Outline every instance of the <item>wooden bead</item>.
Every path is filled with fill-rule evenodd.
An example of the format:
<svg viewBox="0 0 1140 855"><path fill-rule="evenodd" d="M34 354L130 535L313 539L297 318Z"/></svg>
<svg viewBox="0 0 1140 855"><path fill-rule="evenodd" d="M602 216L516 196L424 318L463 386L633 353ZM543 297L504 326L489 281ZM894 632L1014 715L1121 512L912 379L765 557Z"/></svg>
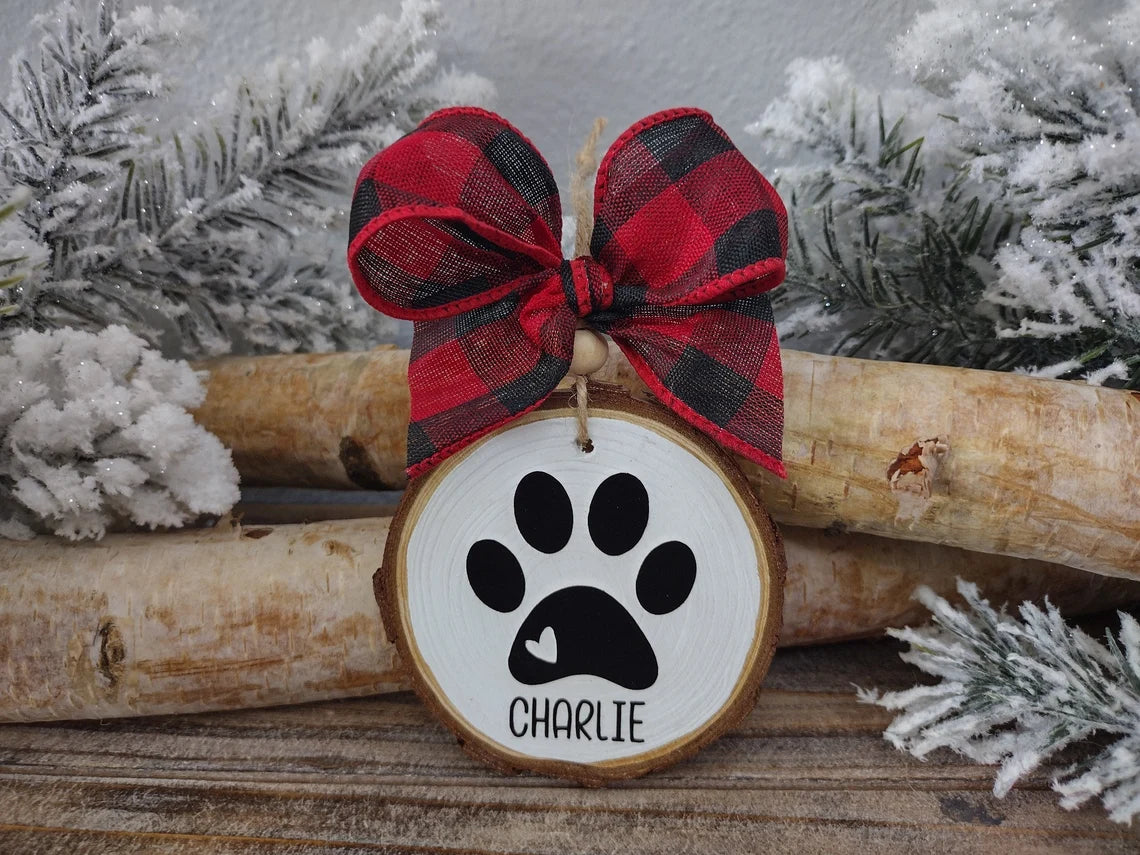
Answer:
<svg viewBox="0 0 1140 855"><path fill-rule="evenodd" d="M604 338L598 333L589 329L579 329L575 331L572 361L569 370L569 374L587 376L596 372L602 368L608 357L608 346Z"/></svg>

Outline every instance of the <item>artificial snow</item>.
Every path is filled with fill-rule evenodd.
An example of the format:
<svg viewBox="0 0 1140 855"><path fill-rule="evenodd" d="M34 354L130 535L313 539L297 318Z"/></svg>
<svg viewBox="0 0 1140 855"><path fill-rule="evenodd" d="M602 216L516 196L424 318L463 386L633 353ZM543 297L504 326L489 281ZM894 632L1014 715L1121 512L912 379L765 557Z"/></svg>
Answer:
<svg viewBox="0 0 1140 855"><path fill-rule="evenodd" d="M73 330L20 333L10 340L6 353L0 353L0 537L28 537L37 528L75 539L101 536L116 519L146 526L177 526L203 515L220 515L229 510L239 497L238 476L228 451L186 411L204 400L203 377L184 362L163 359L122 326L111 326L97 334Z"/></svg>

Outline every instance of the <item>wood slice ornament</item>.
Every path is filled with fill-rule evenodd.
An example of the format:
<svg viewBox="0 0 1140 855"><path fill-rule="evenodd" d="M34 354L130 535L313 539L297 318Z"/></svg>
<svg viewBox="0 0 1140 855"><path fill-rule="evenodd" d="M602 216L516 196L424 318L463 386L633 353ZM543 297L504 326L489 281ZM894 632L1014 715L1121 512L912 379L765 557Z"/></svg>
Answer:
<svg viewBox="0 0 1140 855"><path fill-rule="evenodd" d="M576 443L577 419L568 393L557 393L536 411L494 432L412 482L393 522L382 567L373 578L386 627L419 693L471 754L504 771L530 770L594 784L640 775L686 757L740 721L752 708L778 639L785 565L779 537L735 463L713 443L661 406L632 399L622 391L592 389L589 396L589 453Z"/></svg>
<svg viewBox="0 0 1140 855"><path fill-rule="evenodd" d="M778 195L705 112L689 108L658 112L620 134L598 168L591 219L581 191L593 157L579 156L575 195L578 212L577 257L561 257L561 206L549 167L525 137L502 118L471 107L437 112L366 164L358 180L350 220L349 267L362 296L381 312L415 321L409 379L408 473L413 478L394 520L374 587L389 631L419 693L471 753L504 770L534 770L594 784L641 774L693 752L743 717L752 706L774 650L781 612L784 559L777 535L744 478L717 442L782 476L782 370L768 290L783 280L788 218ZM636 401L616 390L588 389L585 377L602 367L609 350L599 331L611 336L662 405ZM573 397L553 391L567 373L577 376Z"/></svg>

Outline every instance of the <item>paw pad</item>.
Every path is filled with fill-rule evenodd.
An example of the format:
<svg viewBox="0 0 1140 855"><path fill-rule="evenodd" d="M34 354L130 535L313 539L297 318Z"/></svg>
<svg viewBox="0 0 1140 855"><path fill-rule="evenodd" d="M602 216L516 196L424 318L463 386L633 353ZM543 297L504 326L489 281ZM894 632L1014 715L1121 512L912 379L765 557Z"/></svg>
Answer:
<svg viewBox="0 0 1140 855"><path fill-rule="evenodd" d="M520 626L508 656L508 666L515 679L530 686L573 675L594 675L628 689L645 689L657 682L658 664L652 647L631 611L601 588L574 584L551 593L535 605ZM592 494L586 521L590 542L601 556L618 557L632 551L642 540L650 519L650 498L642 481L630 473L619 473L606 478ZM567 548L574 530L574 506L563 484L547 472L534 471L521 478L513 494L514 521L524 542L537 552L553 555ZM684 605L696 581L696 561L692 548L675 539L653 547L641 562L635 580L636 601L644 612L657 616L669 614ZM526 575L517 555L497 540L484 539L470 546L466 561L467 578L474 594L486 607L505 614L518 610L526 596ZM614 567L598 555L583 558L596 561L604 574Z"/></svg>

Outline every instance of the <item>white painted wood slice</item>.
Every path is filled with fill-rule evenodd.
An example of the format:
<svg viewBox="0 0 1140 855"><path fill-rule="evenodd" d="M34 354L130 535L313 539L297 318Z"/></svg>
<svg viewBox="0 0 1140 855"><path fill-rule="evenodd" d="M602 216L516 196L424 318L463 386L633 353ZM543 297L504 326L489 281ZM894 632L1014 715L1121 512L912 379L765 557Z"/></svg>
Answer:
<svg viewBox="0 0 1140 855"><path fill-rule="evenodd" d="M750 710L774 649L781 612L785 560L775 529L730 457L661 406L633 400L623 393L595 390L589 398L591 452L575 443L577 424L566 394L559 393L540 409L484 438L413 482L396 515L375 587L387 627L421 695L472 753L505 770L529 769L593 784L638 775L688 755L731 726Z"/></svg>

